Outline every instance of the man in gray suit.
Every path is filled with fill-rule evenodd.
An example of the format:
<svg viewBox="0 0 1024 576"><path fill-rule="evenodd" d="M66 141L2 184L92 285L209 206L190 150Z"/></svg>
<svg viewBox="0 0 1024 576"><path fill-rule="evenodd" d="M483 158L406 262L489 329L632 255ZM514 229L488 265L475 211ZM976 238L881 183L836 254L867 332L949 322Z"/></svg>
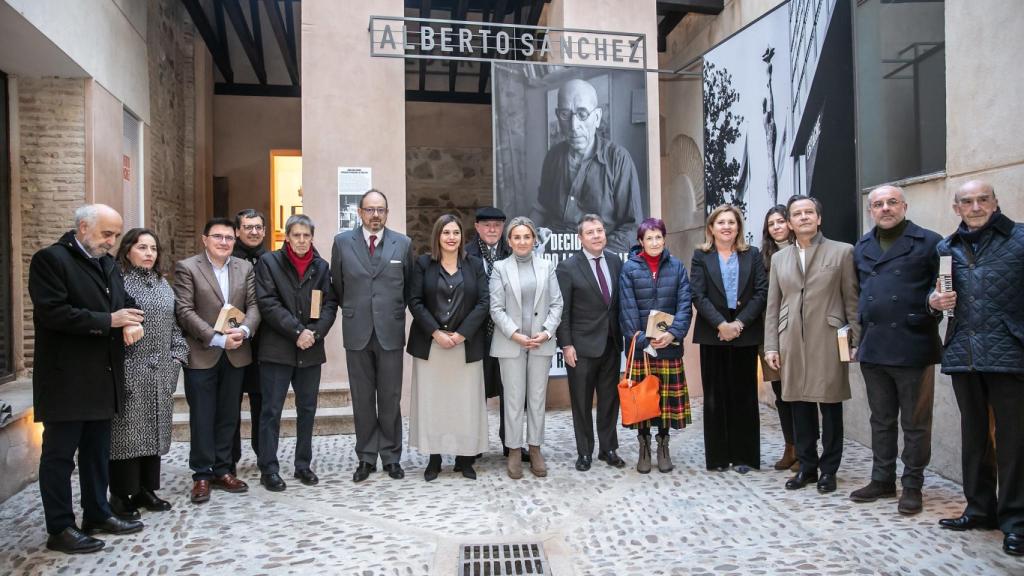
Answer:
<svg viewBox="0 0 1024 576"><path fill-rule="evenodd" d="M341 308L343 340L350 383L356 433L356 453L360 461L352 481L361 483L375 470L378 457L391 478L398 479L405 477L400 462L402 447L402 428L400 407L405 339L405 320L414 258L409 237L385 227L388 213L387 199L379 190L369 190L360 199L358 211L362 224L353 230L339 233L334 240L331 261L333 288Z"/></svg>
<svg viewBox="0 0 1024 576"><path fill-rule="evenodd" d="M617 468L624 467L624 462L617 454L617 416L619 408L617 385L623 343L619 324L617 279L622 266L619 256L607 250L607 239L603 222L597 214L585 214L577 226L582 246L582 251L558 265L556 272L563 299L562 319L557 331L558 344L562 349L568 377L571 406L578 456L575 469L586 472L591 466L594 443L593 407L595 394L597 399L598 458Z"/></svg>

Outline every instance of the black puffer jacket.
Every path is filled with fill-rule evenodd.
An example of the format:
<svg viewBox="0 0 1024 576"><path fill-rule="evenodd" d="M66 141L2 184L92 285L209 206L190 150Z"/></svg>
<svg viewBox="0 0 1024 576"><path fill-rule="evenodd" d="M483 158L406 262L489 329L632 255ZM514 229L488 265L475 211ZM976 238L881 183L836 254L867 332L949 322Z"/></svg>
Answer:
<svg viewBox="0 0 1024 576"><path fill-rule="evenodd" d="M942 372L947 374L971 372L1024 373L1024 239L1024 224L1018 224L997 212L974 244L962 237L967 230L963 225L952 235L940 242L937 249L940 256L953 255L953 287L957 294L956 308L947 328L942 361Z"/></svg>

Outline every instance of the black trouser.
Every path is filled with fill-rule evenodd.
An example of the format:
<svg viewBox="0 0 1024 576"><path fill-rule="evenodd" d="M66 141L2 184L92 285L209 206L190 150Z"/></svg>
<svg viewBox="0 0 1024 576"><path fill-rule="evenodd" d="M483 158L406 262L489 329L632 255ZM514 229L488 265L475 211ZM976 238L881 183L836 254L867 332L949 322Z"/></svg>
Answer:
<svg viewBox="0 0 1024 576"><path fill-rule="evenodd" d="M244 368L231 366L225 352L214 367L206 369L185 368L184 373L186 398L189 405L190 441L189 465L193 472L193 480L210 480L228 473L231 467L231 450L234 432L239 419L238 398Z"/></svg>
<svg viewBox="0 0 1024 576"><path fill-rule="evenodd" d="M796 451L801 471L809 473L819 469L823 473L835 474L838 470L842 457L843 441L843 418L842 403L820 403L795 401L790 403L793 412ZM821 428L822 450L820 458L817 451L817 441L819 433L819 424L818 413L820 409L821 415Z"/></svg>
<svg viewBox="0 0 1024 576"><path fill-rule="evenodd" d="M772 388L775 395L775 405L777 409L779 419L785 442L788 445L795 445L794 434L794 428L792 411L790 402L782 400L782 384L780 380L771 381Z"/></svg>
<svg viewBox="0 0 1024 576"><path fill-rule="evenodd" d="M400 463L402 451L402 422L400 408L404 349L388 350L382 349L376 334L372 334L365 348L358 350L346 350L346 360L350 382L356 437L355 450L360 461L375 465L379 454L383 465Z"/></svg>
<svg viewBox="0 0 1024 576"><path fill-rule="evenodd" d="M240 410L243 397L248 393L250 413L250 444L253 451L258 455L259 449L260 421L262 406L262 398L260 382L260 371L258 362L255 360L244 368L244 374L238 400ZM232 463L236 466L241 458L241 418L236 426L232 446Z"/></svg>
<svg viewBox="0 0 1024 576"><path fill-rule="evenodd" d="M159 455L149 455L121 460L111 460L109 465L110 473L110 493L124 500L141 493L143 489L154 491L160 489L160 478L161 460Z"/></svg>
<svg viewBox="0 0 1024 576"><path fill-rule="evenodd" d="M963 485L967 505L964 515L979 518L995 519L1004 532L1024 533L1024 374L969 373L952 375L952 384L961 415ZM995 445L990 434L990 412L995 426Z"/></svg>
<svg viewBox="0 0 1024 576"><path fill-rule="evenodd" d="M725 346L701 345L700 350L701 375L704 397L704 434L706 465L708 470L731 465L745 465L755 469L760 469L759 430L759 411L757 397L757 358L758 346Z"/></svg>
<svg viewBox="0 0 1024 576"><path fill-rule="evenodd" d="M111 428L110 420L78 421L44 422L39 470L39 484L47 533L56 534L75 524L75 515L72 502L71 475L76 466L74 455L78 452L79 477L83 518L99 523L112 516L107 499L107 491L109 479L110 434Z"/></svg>
<svg viewBox="0 0 1024 576"><path fill-rule="evenodd" d="M921 489L923 485L924 471L930 460L934 385L934 367L900 367L861 363L861 369L865 382L870 414L873 459L872 480L887 483L895 483L899 428L903 428L904 446L901 458L904 468L901 484L905 488Z"/></svg>
<svg viewBox="0 0 1024 576"><path fill-rule="evenodd" d="M576 367L566 366L569 388L572 417L578 455L591 456L595 447L593 410L595 393L597 398L597 417L598 445L601 452L618 449L617 430L617 420L619 408L619 401L617 385L620 363L620 355L613 353L614 345L610 341L606 347L609 353L597 358L577 357Z"/></svg>
<svg viewBox="0 0 1024 576"><path fill-rule="evenodd" d="M295 471L310 469L312 458L312 440L321 374L321 365L302 367L296 367L270 362L260 362L262 394L264 399L261 417L260 445L258 452L258 462L261 473L270 474L279 472L279 464L277 456L282 411L290 384L295 391L296 421L296 443L294 465Z"/></svg>

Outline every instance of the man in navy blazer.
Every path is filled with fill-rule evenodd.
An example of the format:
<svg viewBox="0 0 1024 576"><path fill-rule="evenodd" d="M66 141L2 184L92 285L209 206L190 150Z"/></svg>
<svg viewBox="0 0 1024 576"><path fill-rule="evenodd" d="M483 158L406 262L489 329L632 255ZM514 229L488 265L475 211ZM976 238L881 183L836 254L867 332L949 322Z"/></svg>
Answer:
<svg viewBox="0 0 1024 576"><path fill-rule="evenodd" d="M581 251L558 265L556 272L564 303L561 322L556 333L567 368L572 413L578 456L575 466L578 471L590 470L594 445L594 437L592 409L596 392L597 401L598 458L617 468L624 467L624 462L617 454L617 418L619 407L617 384L623 343L618 318L618 292L617 281L622 265L619 256L605 249L607 245L604 223L597 214L585 214L577 227L582 246Z"/></svg>
<svg viewBox="0 0 1024 576"><path fill-rule="evenodd" d="M902 425L904 437L902 490L897 509L901 514L917 514L922 508L923 471L929 462L935 365L941 357L937 321L927 310L927 300L938 275L937 245L941 239L937 233L923 228L906 219L907 206L902 189L889 185L876 188L868 194L869 209L876 226L863 236L855 246L854 257L860 282L859 311L862 334L858 355L871 414L873 465L870 484L849 494L854 502L871 502L883 497L895 497L896 461L898 446L898 417Z"/></svg>
<svg viewBox="0 0 1024 576"><path fill-rule="evenodd" d="M405 321L414 261L410 238L385 226L388 214L387 198L379 190L370 190L361 197L359 205L360 227L340 233L334 238L331 261L332 285L341 309L343 341L351 390L356 437L355 450L360 461L352 481L363 482L375 468L378 457L391 478L398 479L405 477L400 462L402 451L402 424L400 406L403 371L403 349L405 345Z"/></svg>

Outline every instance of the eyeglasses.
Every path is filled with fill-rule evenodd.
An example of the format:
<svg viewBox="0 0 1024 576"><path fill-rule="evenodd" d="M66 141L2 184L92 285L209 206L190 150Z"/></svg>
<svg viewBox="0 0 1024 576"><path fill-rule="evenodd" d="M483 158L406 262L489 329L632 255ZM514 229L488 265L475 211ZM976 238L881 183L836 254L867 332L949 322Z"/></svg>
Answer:
<svg viewBox="0 0 1024 576"><path fill-rule="evenodd" d="M885 206L892 208L898 207L899 205L904 204L902 200L895 198L889 198L888 200L882 201L881 200L872 202L869 206L873 209L881 209Z"/></svg>
<svg viewBox="0 0 1024 576"><path fill-rule="evenodd" d="M361 211L369 215L383 215L387 213L387 208L360 208Z"/></svg>
<svg viewBox="0 0 1024 576"><path fill-rule="evenodd" d="M556 108L555 114L559 121L568 122L574 116L581 122L585 122L597 108L589 110L581 107L574 110L569 108Z"/></svg>
<svg viewBox="0 0 1024 576"><path fill-rule="evenodd" d="M264 225L259 224L251 224L247 225L242 225L242 229L248 232L261 232L265 229Z"/></svg>
<svg viewBox="0 0 1024 576"><path fill-rule="evenodd" d="M232 243L235 241L235 237L233 235L229 235L214 234L206 237L218 243Z"/></svg>

